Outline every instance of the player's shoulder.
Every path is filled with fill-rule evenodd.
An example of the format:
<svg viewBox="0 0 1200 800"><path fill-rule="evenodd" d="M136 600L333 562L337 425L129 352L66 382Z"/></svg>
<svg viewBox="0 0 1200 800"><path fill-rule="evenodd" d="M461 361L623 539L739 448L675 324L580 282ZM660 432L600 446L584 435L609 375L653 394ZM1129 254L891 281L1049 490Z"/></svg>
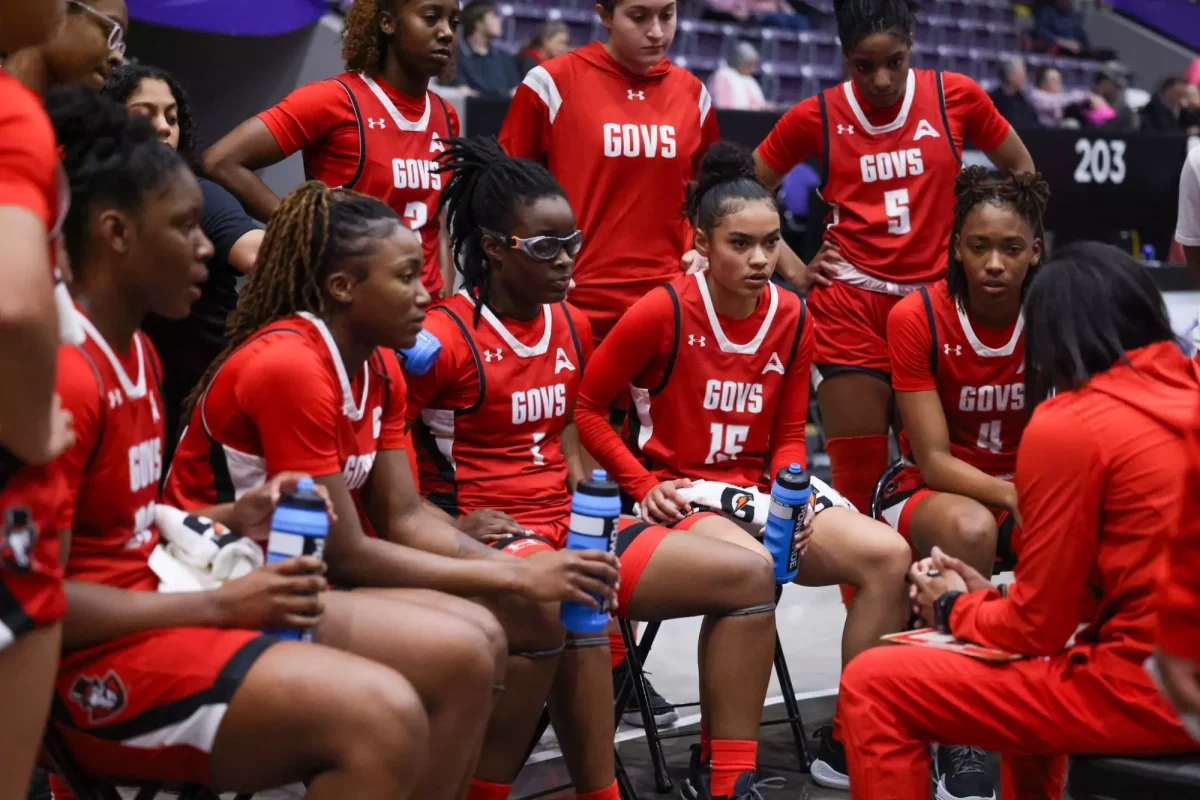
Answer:
<svg viewBox="0 0 1200 800"><path fill-rule="evenodd" d="M927 327L930 313L935 315L952 305L953 301L948 292L945 280L943 279L908 294L895 304L888 316L888 325L919 323L922 327Z"/></svg>
<svg viewBox="0 0 1200 800"><path fill-rule="evenodd" d="M936 72L928 70L921 70L928 74L929 78L936 80L939 76L947 105L951 105L957 102L975 99L981 96L986 96L984 89L971 77L962 73L947 71Z"/></svg>
<svg viewBox="0 0 1200 800"><path fill-rule="evenodd" d="M406 390L404 374L398 357L394 349L383 347L377 347L372 356L374 366L384 379L390 382L390 390L402 393Z"/></svg>
<svg viewBox="0 0 1200 800"><path fill-rule="evenodd" d="M0 71L0 120L4 125L21 124L26 129L20 133L25 134L32 130L44 132L53 137L52 125L38 96L27 87L10 74Z"/></svg>
<svg viewBox="0 0 1200 800"><path fill-rule="evenodd" d="M522 80L522 84L532 90L549 106L551 105L549 98L554 97L560 103L577 83L591 73L594 68L582 52L587 46L549 60L531 69Z"/></svg>
<svg viewBox="0 0 1200 800"><path fill-rule="evenodd" d="M104 390L104 377L95 359L80 345L61 345L58 349L56 383L56 391L63 403L64 407L76 416L99 411Z"/></svg>
<svg viewBox="0 0 1200 800"><path fill-rule="evenodd" d="M593 336L591 321L584 312L572 304L568 301L564 301L561 305L575 332L575 334L580 343L583 344L591 341Z"/></svg>
<svg viewBox="0 0 1200 800"><path fill-rule="evenodd" d="M237 374L239 380L247 377L256 376L267 381L276 381L286 379L301 381L328 374L328 353L323 353L312 335L304 327L311 324L299 318L290 318L270 324L250 335L244 343L230 356L222 371Z"/></svg>
<svg viewBox="0 0 1200 800"><path fill-rule="evenodd" d="M453 137L461 135L462 128L461 119L458 112L453 103L447 100L439 94L430 88L427 92L430 102L436 106L438 110L443 110L449 121L450 133Z"/></svg>

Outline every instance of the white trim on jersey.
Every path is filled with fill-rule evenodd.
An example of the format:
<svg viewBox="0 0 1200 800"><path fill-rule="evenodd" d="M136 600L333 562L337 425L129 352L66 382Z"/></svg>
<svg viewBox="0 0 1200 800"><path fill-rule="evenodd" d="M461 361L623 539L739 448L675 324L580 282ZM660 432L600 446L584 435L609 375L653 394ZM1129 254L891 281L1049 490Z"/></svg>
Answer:
<svg viewBox="0 0 1200 800"><path fill-rule="evenodd" d="M363 366L364 377L362 395L358 403L355 403L351 390L350 380L345 368L341 355L326 325L320 319L308 312L299 312L299 316L313 324L320 334L334 363L343 395L343 412L353 421L360 421L363 416L369 388L370 373L369 364L365 362Z"/></svg>
<svg viewBox="0 0 1200 800"><path fill-rule="evenodd" d="M147 393L147 389L145 357L141 342L141 337L134 335L134 343L137 352L138 366L138 379L136 384L129 378L123 367L104 338L85 315L77 309L73 309L75 318L87 337L95 341L109 362L116 374L126 396L130 400L142 399Z"/></svg>
<svg viewBox="0 0 1200 800"><path fill-rule="evenodd" d="M1 652L15 641L15 636L11 629L0 620L0 652Z"/></svg>
<svg viewBox="0 0 1200 800"><path fill-rule="evenodd" d="M631 398L639 420L638 447L642 451L653 435L653 420L651 414L650 390L630 385Z"/></svg>
<svg viewBox="0 0 1200 800"><path fill-rule="evenodd" d="M245 493L263 486L267 479L267 469L265 457L244 452L222 444L223 453L230 477L234 492L234 500L240 500ZM205 419L205 427L207 432L207 423Z"/></svg>
<svg viewBox="0 0 1200 800"><path fill-rule="evenodd" d="M356 73L369 89L373 93L389 114L398 128L403 131L422 132L427 130L431 113L431 103L427 91L425 97L425 108L422 117L416 121L411 121L402 116L396 106L371 77L361 73Z"/></svg>
<svg viewBox="0 0 1200 800"><path fill-rule="evenodd" d="M695 278L698 284L709 323L721 352L754 355L763 341L772 323L778 307L778 291L774 283L768 283L770 298L768 311L755 337L747 344L735 344L728 339L721 326L713 305L708 287L703 273L696 273Z"/></svg>
<svg viewBox="0 0 1200 800"><path fill-rule="evenodd" d="M132 748L156 749L181 745L187 745L205 753L211 753L215 737L228 707L228 703L213 703L200 706L186 719L164 726L153 731L123 740L120 745Z"/></svg>
<svg viewBox="0 0 1200 800"><path fill-rule="evenodd" d="M563 101L553 78L543 66L536 66L527 73L522 83L527 86L541 99L548 109L549 122L553 124Z"/></svg>
<svg viewBox="0 0 1200 800"><path fill-rule="evenodd" d="M1019 313L1010 340L1001 348L992 348L985 345L980 341L974 331L966 311L957 301L955 307L961 327L973 351L981 357L1006 357L1012 355L1023 331L1024 324L1023 311Z"/></svg>
<svg viewBox="0 0 1200 800"><path fill-rule="evenodd" d="M704 126L707 116L711 112L712 100L709 91L705 85L701 82L701 91L699 99L700 125Z"/></svg>
<svg viewBox="0 0 1200 800"><path fill-rule="evenodd" d="M911 68L908 73L904 100L898 115L892 122L882 126L872 126L868 121L853 91L852 82L848 81L842 85L848 102L856 118L864 131L872 135L880 135L893 132L902 128L905 124L915 96L915 73Z"/></svg>
<svg viewBox="0 0 1200 800"><path fill-rule="evenodd" d="M529 358L543 355L547 352L552 333L552 314L550 305L543 304L544 331L540 341L532 346L526 346L514 337L495 314L484 304L482 308L482 317L508 345L517 356L523 358ZM463 288L458 292L473 303L475 299Z"/></svg>

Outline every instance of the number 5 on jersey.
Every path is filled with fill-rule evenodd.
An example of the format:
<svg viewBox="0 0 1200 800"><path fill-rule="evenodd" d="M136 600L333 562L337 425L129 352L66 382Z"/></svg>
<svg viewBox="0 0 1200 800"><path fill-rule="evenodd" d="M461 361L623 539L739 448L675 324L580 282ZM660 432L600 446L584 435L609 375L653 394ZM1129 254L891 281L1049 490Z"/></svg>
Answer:
<svg viewBox="0 0 1200 800"><path fill-rule="evenodd" d="M884 192L885 211L888 217L888 233L894 235L903 235L911 232L911 225L909 205L909 194L907 189L898 189Z"/></svg>
<svg viewBox="0 0 1200 800"><path fill-rule="evenodd" d="M743 425L728 425L721 423L711 423L710 428L710 450L704 463L709 464L720 463L731 460L736 460L738 454L742 452L744 444L748 438L749 426Z"/></svg>

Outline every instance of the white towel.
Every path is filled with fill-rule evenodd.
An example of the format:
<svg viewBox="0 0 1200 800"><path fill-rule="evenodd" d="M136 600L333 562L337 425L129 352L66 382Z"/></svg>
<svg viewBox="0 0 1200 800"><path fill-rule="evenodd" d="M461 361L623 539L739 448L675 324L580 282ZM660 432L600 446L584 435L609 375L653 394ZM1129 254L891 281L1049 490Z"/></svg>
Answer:
<svg viewBox="0 0 1200 800"><path fill-rule="evenodd" d="M755 488L744 488L721 482L700 480L695 482L691 487L678 489L678 493L695 508L723 513L750 528L762 529L766 524L770 503L770 495ZM810 476L812 491L810 499L814 515L834 506L856 511L855 507L839 493L818 478ZM636 509L637 516L642 517L640 505Z"/></svg>
<svg viewBox="0 0 1200 800"><path fill-rule="evenodd" d="M264 560L261 548L251 540L232 533L224 526L207 518L195 515L164 505L157 505L156 510L156 524L163 540L150 557L150 566L160 580L159 592L198 591L216 588L226 581L240 577L263 565Z"/></svg>

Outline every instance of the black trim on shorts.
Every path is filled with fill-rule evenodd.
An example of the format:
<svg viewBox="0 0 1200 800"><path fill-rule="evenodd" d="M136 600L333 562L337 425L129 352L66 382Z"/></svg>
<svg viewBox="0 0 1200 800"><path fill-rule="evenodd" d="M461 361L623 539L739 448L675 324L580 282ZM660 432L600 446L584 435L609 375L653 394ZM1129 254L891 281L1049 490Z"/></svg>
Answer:
<svg viewBox="0 0 1200 800"><path fill-rule="evenodd" d="M822 151L821 167L819 175L820 181L818 188L818 193L823 192L829 179L830 161L830 141L828 112L825 95L825 91L821 91L818 95L822 135Z"/></svg>
<svg viewBox="0 0 1200 800"><path fill-rule="evenodd" d="M854 365L816 363L816 367L823 380L832 378L838 375L850 373L862 373L891 385L891 378L890 373L878 369Z"/></svg>
<svg viewBox="0 0 1200 800"><path fill-rule="evenodd" d="M949 125L943 82L943 71L937 70L935 74L940 112L942 122L947 141L954 156L958 164L962 166L962 159L954 142Z"/></svg>
<svg viewBox="0 0 1200 800"><path fill-rule="evenodd" d="M519 541L528 540L534 540L539 541L553 548L555 547L550 540L540 535L529 533L511 535L495 541L488 546L497 550L503 550L509 545Z"/></svg>
<svg viewBox="0 0 1200 800"><path fill-rule="evenodd" d="M929 356L929 364L932 377L936 379L938 362L938 350L939 346L935 318L931 299L927 287L921 287L919 290L924 306L931 339L931 348Z"/></svg>
<svg viewBox="0 0 1200 800"><path fill-rule="evenodd" d="M652 523L644 522L638 522L618 531L615 553L619 558L629 548L637 537L652 525Z"/></svg>
<svg viewBox="0 0 1200 800"><path fill-rule="evenodd" d="M356 170L352 178L340 188L352 189L361 176L364 170L366 157L366 145L365 130L363 125L361 112L355 96L349 87L341 80L337 78L331 78L345 90L350 101L357 125L359 144L359 157Z"/></svg>
<svg viewBox="0 0 1200 800"><path fill-rule="evenodd" d="M790 370L802 338L807 315L807 306L805 300L800 298L801 308L796 333L787 363L787 369Z"/></svg>
<svg viewBox="0 0 1200 800"><path fill-rule="evenodd" d="M8 588L4 581L0 579L0 623L9 629L15 639L35 628L34 622L17 599Z"/></svg>
<svg viewBox="0 0 1200 800"><path fill-rule="evenodd" d="M17 476L27 465L24 461L6 447L0 445L0 493L6 488L9 482Z"/></svg>
<svg viewBox="0 0 1200 800"><path fill-rule="evenodd" d="M118 742L153 732L187 719L204 705L229 704L252 666L267 649L280 640L264 633L245 643L224 665L209 688L168 704L151 708L128 720L111 725L94 727L77 725L60 694L55 691L51 714L55 722L99 739Z"/></svg>

